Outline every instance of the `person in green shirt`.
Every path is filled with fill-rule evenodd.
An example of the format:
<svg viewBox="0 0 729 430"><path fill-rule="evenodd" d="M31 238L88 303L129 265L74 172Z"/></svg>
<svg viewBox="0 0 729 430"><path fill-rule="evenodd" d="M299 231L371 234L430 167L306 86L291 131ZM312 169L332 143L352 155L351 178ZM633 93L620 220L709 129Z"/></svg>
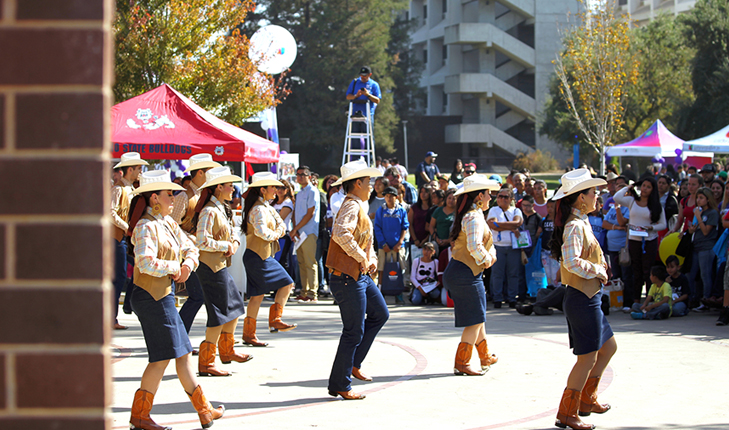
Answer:
<svg viewBox="0 0 729 430"><path fill-rule="evenodd" d="M666 280L668 276L666 269L661 266L652 266L650 274L651 286L647 296L643 304L633 303L631 316L635 319L663 319L671 317L673 300L672 297L672 289L670 285Z"/></svg>
<svg viewBox="0 0 729 430"><path fill-rule="evenodd" d="M446 191L445 200L446 204L442 207L439 207L433 212L430 223L431 231L435 233L435 241L436 241L440 250L450 246L450 231L454 220L456 208L456 198L454 195L455 190L450 189Z"/></svg>

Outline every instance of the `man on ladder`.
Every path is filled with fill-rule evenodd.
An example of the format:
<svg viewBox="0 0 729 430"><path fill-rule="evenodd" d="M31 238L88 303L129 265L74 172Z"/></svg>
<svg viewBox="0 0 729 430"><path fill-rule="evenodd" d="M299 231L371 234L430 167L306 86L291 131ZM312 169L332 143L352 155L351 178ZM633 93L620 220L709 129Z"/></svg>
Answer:
<svg viewBox="0 0 729 430"><path fill-rule="evenodd" d="M371 78L372 72L370 66L363 66L360 71L360 77L353 80L349 86L346 95L346 99L351 102L350 112L351 118L347 119L351 122L348 132L355 133L367 133L373 136L374 115L377 105L380 101L381 93L379 85L375 80ZM369 142L365 142L365 148L360 148L363 152L372 147L373 141ZM350 144L350 149L359 147L359 142L355 142L353 138ZM367 121L352 121L352 118L369 118L369 126ZM370 105L370 109L369 116L366 109ZM367 129L368 126L373 128L370 130ZM345 153L350 151L345 149ZM374 159L369 161L374 163ZM354 160L359 157L353 157ZM352 160L344 160L347 162Z"/></svg>

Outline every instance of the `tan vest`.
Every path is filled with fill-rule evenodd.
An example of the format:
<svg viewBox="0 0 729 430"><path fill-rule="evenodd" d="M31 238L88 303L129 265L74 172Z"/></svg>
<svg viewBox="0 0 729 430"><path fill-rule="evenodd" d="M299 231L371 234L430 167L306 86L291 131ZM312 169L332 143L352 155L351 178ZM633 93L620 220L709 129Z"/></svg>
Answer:
<svg viewBox="0 0 729 430"><path fill-rule="evenodd" d="M468 250L467 245L467 234L462 228L452 247L452 258L466 264L472 271L474 276L491 266L484 266L478 265L476 261ZM493 248L493 237L490 228L485 224L483 239L483 244L486 250L489 251Z"/></svg>
<svg viewBox="0 0 729 430"><path fill-rule="evenodd" d="M118 216L123 220L128 221L129 210L130 206L129 196L131 187L126 186L123 182L119 181L114 185L121 187L121 194L117 211ZM126 235L125 231L113 224L112 232L113 230L113 236L115 240L120 241L124 239Z"/></svg>
<svg viewBox="0 0 729 430"><path fill-rule="evenodd" d="M355 279L358 279L361 272L361 267L360 263L350 256L332 239L330 241L326 264L327 268L345 273ZM371 247L372 230L372 226L368 216L360 204L357 224L353 234L356 244L367 254L369 254L369 250L365 248L369 242ZM343 201L342 206L348 201L353 199L348 197Z"/></svg>
<svg viewBox="0 0 729 430"><path fill-rule="evenodd" d="M271 241L267 241L254 234L254 225L249 221L247 221L246 248L254 252L260 256L262 260L264 260L271 256L276 254L280 250L280 246L278 240ZM275 231L276 229L276 224L275 219L271 216L267 216L266 224L268 228ZM260 202L255 203L252 209L263 204Z"/></svg>
<svg viewBox="0 0 729 430"><path fill-rule="evenodd" d="M188 204L186 212L183 216L181 220L180 226L182 230L188 233L192 232L194 226L193 224L193 220L195 213L195 208L199 199L199 195L197 195L191 188L186 188L185 191L188 197Z"/></svg>
<svg viewBox="0 0 729 430"><path fill-rule="evenodd" d="M140 272L137 266L135 266L133 276L134 284L145 290L157 301L171 293L171 286L172 280L169 276L157 277L146 274ZM171 261L179 261L179 247L175 244L168 241L160 242L159 238L163 236L156 230L155 236L158 241L157 245L158 249L157 258L162 260ZM150 214L146 214L141 218L154 222L156 229L164 229ZM164 237L168 237L165 233Z"/></svg>
<svg viewBox="0 0 729 430"><path fill-rule="evenodd" d="M212 231L213 239L217 241L228 241L232 242L230 230L232 227L227 219L223 217L217 209L215 203L211 201L204 207L213 207L214 219ZM211 252L200 250L200 255L199 259L201 263L204 263L215 273L225 268L230 266L231 258L225 256L225 253L221 252Z"/></svg>
<svg viewBox="0 0 729 430"><path fill-rule="evenodd" d="M605 260L600 246L592 232L591 226L574 215L570 215L566 223L579 223L582 231L583 241L582 251L580 257L595 264L603 264ZM570 286L581 291L589 297L593 297L601 288L601 282L598 278L586 279L566 270L563 261L560 266L561 281L563 285Z"/></svg>

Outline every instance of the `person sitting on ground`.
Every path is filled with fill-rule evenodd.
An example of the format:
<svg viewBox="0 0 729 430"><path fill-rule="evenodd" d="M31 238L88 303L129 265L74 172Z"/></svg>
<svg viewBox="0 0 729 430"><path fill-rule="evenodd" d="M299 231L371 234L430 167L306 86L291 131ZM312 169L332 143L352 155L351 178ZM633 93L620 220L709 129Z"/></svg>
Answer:
<svg viewBox="0 0 729 430"><path fill-rule="evenodd" d="M673 292L670 285L666 280L668 276L666 269L661 266L653 266L650 273L650 280L652 284L645 300L643 304L633 303L631 317L634 319L664 319L671 316L672 304L673 301L672 296Z"/></svg>
<svg viewBox="0 0 729 430"><path fill-rule="evenodd" d="M673 317L678 317L687 315L689 313L688 302L690 287L687 276L681 272L681 265L679 259L676 255L671 255L666 260L666 269L669 276L667 280L671 286L673 291L672 295L673 299L672 314Z"/></svg>
<svg viewBox="0 0 729 430"><path fill-rule="evenodd" d="M385 204L378 209L375 216L374 227L375 236L378 247L378 285L381 290L382 278L382 273L385 263L394 256L397 256L402 271L405 267L405 249L402 245L407 233L409 226L408 216L406 210L397 201L397 190L392 187L387 187L383 192L385 199Z"/></svg>
<svg viewBox="0 0 729 430"><path fill-rule="evenodd" d="M413 290L410 297L411 303L416 306L431 302L437 302L441 296L441 288L437 278L439 261L434 259L435 253L435 245L431 242L426 242L423 246L423 257L413 259L410 279L415 288Z"/></svg>

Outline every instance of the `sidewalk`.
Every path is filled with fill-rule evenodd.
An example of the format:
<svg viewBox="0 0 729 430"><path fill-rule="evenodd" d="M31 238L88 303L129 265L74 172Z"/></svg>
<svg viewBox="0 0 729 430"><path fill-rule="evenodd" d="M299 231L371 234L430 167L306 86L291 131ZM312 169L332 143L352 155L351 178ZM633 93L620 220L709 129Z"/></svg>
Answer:
<svg viewBox="0 0 729 430"><path fill-rule="evenodd" d="M487 335L491 351L499 356L499 360L484 377L453 376L452 367L461 330L454 328L452 309L440 307L390 306L391 316L375 342L362 370L374 378L374 382L353 381L353 389L368 394L364 401L341 401L328 396L326 387L341 328L338 308L327 299L316 304L287 304L283 318L300 326L289 333L269 334L265 326L269 302L264 302L260 314L258 336L271 344L267 348L237 347L256 357L250 363L217 364L235 375L221 378L202 377L198 379L212 405L226 404L226 416L215 422L214 429L458 429L553 429L556 410L568 373L576 360L567 346L566 322L560 311L551 316L521 316L512 309L488 310ZM616 335L618 350L602 381L600 400L611 404L613 409L605 414L586 417L585 422L596 424L600 429L729 429L729 410L725 407L729 377L729 327L715 327L717 311L661 321L635 321L628 314L612 313L608 318ZM128 428L131 401L147 362L146 349L137 317L120 314L120 322L131 327L127 331L115 331L112 349L114 385L113 417L115 429ZM155 400L152 416L159 424L172 426L176 430L201 428L196 414L175 375L173 362L168 368ZM202 340L206 319L203 306L190 333L194 347ZM242 320L235 337L240 341Z"/></svg>

